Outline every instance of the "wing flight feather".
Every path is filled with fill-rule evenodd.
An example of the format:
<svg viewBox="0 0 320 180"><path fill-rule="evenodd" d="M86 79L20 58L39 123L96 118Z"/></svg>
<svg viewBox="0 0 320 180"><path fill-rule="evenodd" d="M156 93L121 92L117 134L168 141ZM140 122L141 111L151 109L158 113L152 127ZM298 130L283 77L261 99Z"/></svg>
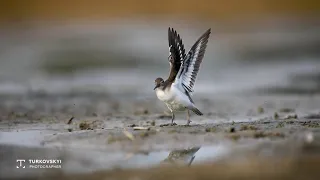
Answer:
<svg viewBox="0 0 320 180"><path fill-rule="evenodd" d="M180 66L181 66L177 75L175 81L180 83L180 84L187 92L192 93L195 82L200 66L201 63L205 53L209 37L211 32L211 28L210 28L198 39L190 49L188 53L184 58L184 60Z"/></svg>

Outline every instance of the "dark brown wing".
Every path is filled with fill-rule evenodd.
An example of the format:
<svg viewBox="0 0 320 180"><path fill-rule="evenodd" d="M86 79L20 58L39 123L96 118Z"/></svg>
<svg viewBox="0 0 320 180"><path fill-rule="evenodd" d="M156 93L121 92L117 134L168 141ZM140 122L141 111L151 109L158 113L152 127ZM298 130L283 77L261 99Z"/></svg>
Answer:
<svg viewBox="0 0 320 180"><path fill-rule="evenodd" d="M185 52L184 46L181 39L179 34L172 28L169 27L168 32L169 50L169 60L171 67L169 76L167 80L166 81L174 82L175 78L177 74L186 55Z"/></svg>

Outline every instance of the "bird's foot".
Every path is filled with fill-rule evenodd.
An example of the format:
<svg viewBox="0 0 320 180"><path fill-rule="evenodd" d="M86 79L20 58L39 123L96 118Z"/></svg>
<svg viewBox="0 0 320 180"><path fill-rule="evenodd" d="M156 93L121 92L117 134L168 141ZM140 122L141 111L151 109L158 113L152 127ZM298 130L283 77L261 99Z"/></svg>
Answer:
<svg viewBox="0 0 320 180"><path fill-rule="evenodd" d="M192 121L191 120L187 120L186 126L190 126L190 124Z"/></svg>
<svg viewBox="0 0 320 180"><path fill-rule="evenodd" d="M173 123L172 121L171 126L176 126L177 125L174 121Z"/></svg>

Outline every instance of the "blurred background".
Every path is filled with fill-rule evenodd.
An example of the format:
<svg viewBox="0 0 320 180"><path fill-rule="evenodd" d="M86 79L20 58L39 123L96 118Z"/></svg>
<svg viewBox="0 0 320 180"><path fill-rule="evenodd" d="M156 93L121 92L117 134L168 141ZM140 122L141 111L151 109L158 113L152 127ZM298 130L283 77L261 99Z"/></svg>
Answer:
<svg viewBox="0 0 320 180"><path fill-rule="evenodd" d="M0 9L0 93L4 95L33 93L52 94L76 93L81 92L133 94L154 97L153 82L156 77L167 77L169 69L167 61L168 53L167 27L174 27L182 37L187 51L199 36L209 28L213 28L204 60L197 78L197 84L195 90L197 94L234 92L291 93L304 93L313 94L319 92L320 82L320 75L319 71L320 63L320 4L315 0L231 0L227 1L219 0L168 0L158 1L136 0L122 0L114 1L106 0L50 1L31 0L25 1L2 1Z"/></svg>
<svg viewBox="0 0 320 180"><path fill-rule="evenodd" d="M291 132L299 132L306 127L319 128L319 123L304 123L303 113L319 112L319 97L311 96L320 92L320 2L315 0L168 0L157 1L137 0L54 0L2 0L0 8L0 143L35 144L50 146L73 147L77 150L84 150L84 155L79 155L79 166L75 165L77 156L70 156L70 167L76 169L83 166L85 170L91 170L87 166L105 168L115 162L127 165L127 161L119 161L121 154L102 152L98 155L91 149L109 148L113 151L121 150L125 147L133 147L130 141L117 140L118 134L123 140L120 128L137 125L168 123L171 119L159 113L168 110L162 102L156 99L154 89L154 80L158 77L167 78L169 73L168 54L168 27L174 28L180 35L187 51L206 30L211 28L211 33L205 55L196 80L194 99L198 107L206 116L192 116L193 124L203 124L189 128L179 128L180 132L172 131L169 126L155 136L142 133L139 137L149 137L143 141L137 141L142 150L155 147L171 149L188 145L201 145L205 142L218 144L218 150L201 148L195 161L208 158L201 151L218 157L225 153L233 164L235 157L245 157L233 146L228 146L227 138L246 148L256 145L251 136L260 143L260 137L271 137L284 138L287 134L272 133L280 128ZM54 154L31 149L17 151L15 147L4 151L0 164L0 176L6 174L21 175L19 169L12 170L13 158L23 155L35 154L36 160L43 152L45 156ZM274 154L281 156L288 155L295 155L297 148L293 145L301 142L294 137L287 144L280 142L279 151L271 144L263 144L253 151L243 150L249 154L262 154L269 158ZM252 135L223 136L235 131L234 122L240 122L238 130L242 122L258 122L257 127L245 125L243 131L254 130ZM138 156L131 161L133 165L148 161L153 163L158 160L155 156ZM297 122L286 120L287 116L274 113L283 108L293 117ZM178 153L161 153L161 158L169 160ZM260 96L256 99L243 94L252 95L280 95L273 98ZM177 124L185 124L185 113L176 119ZM76 131L90 129L99 130L103 127L105 131L84 131L80 133ZM229 156L229 147L236 150L234 156ZM302 165L294 170L300 173L301 167L310 167ZM83 162L82 157L94 157ZM274 120L279 118L289 125ZM228 147L220 146L220 142L226 143ZM319 115L310 119L318 121ZM229 93L239 95L237 99ZM287 99L283 95L294 95ZM42 141L46 133L49 137ZM228 168L228 178L232 168ZM214 124L222 125L218 129ZM283 166L278 164L271 168ZM267 169L257 166L259 170ZM318 146L314 151L319 153ZM271 133L264 133L269 129ZM1 131L13 131L7 133Z"/></svg>

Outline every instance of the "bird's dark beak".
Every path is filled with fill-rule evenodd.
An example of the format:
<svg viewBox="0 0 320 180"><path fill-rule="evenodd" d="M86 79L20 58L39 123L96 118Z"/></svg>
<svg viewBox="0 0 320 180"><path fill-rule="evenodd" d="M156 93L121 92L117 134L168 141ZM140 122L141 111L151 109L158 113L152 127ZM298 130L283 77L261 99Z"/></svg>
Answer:
<svg viewBox="0 0 320 180"><path fill-rule="evenodd" d="M155 86L154 89L154 90L160 86L159 84Z"/></svg>

